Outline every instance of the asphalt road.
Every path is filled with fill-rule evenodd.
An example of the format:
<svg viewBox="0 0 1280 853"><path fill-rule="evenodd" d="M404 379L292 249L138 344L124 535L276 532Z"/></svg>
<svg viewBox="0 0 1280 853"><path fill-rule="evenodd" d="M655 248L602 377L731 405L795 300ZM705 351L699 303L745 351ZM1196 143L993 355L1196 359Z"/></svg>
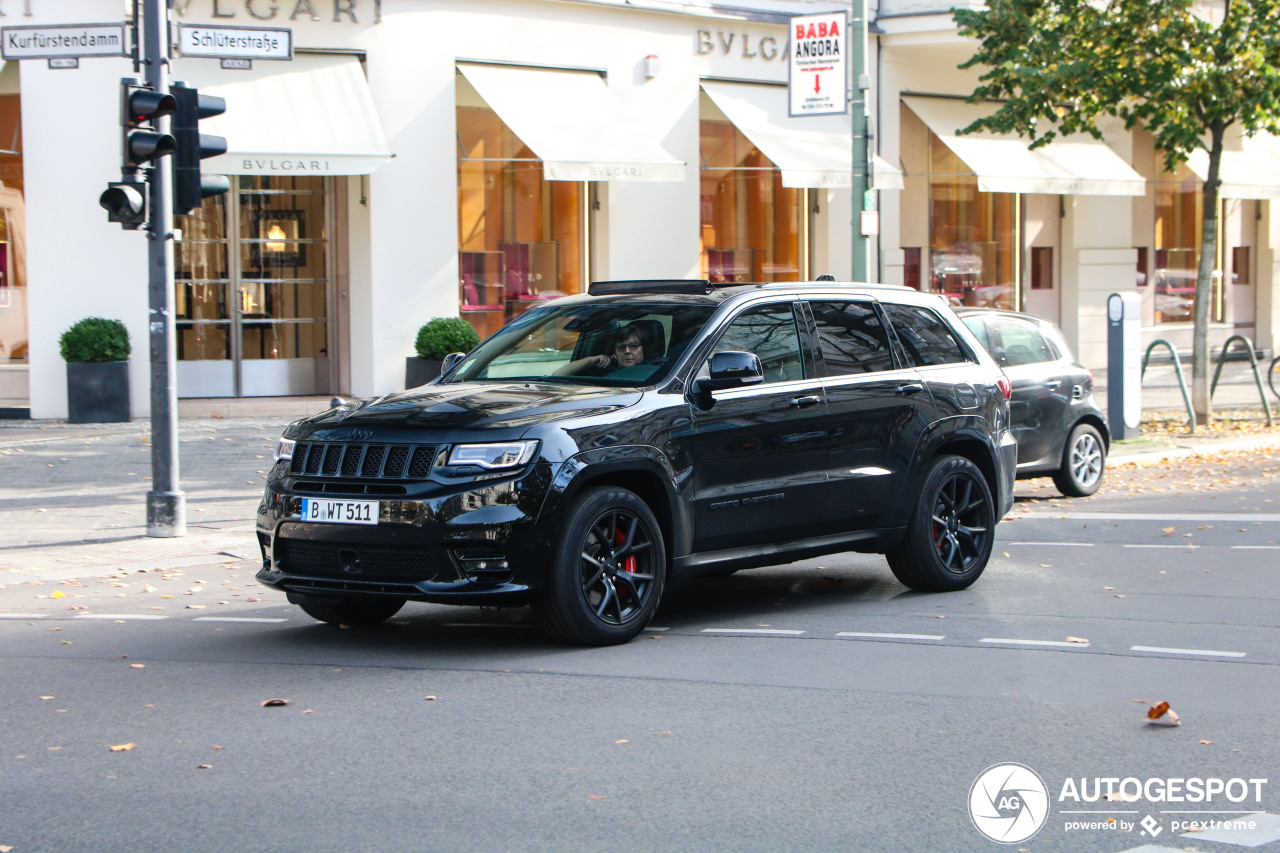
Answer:
<svg viewBox="0 0 1280 853"><path fill-rule="evenodd" d="M1262 452L1161 468L1112 471L1105 491L1088 500L1061 500L1045 480L1023 483L986 575L970 591L932 596L904 591L877 555L841 555L674 587L647 634L623 648L575 649L548 641L522 613L411 604L388 625L356 631L317 624L252 582L253 564L242 560L0 589L0 850L33 851L766 851L1078 851L1179 850L1280 850L1280 584L1280 461ZM970 814L970 790L986 768L1008 761L1035 770L1047 789L1048 816L1037 835L1007 848L983 837ZM1226 788L1210 802L1062 799L1065 786L1128 779L1222 779ZM1254 820L1254 834L1177 833L1173 820ZM982 824L1006 832L1034 805L1034 791ZM1182 725L1149 724L1147 709L1166 700Z"/></svg>

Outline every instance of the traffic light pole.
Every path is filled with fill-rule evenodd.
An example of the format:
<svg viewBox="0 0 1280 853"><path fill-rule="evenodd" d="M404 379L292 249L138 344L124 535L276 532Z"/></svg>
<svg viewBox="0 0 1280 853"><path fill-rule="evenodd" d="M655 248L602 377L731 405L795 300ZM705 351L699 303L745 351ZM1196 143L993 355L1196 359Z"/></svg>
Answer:
<svg viewBox="0 0 1280 853"><path fill-rule="evenodd" d="M150 389L152 477L151 489L147 492L147 535L153 537L178 537L186 534L185 495L179 488L178 420L177 416L175 324L172 307L174 288L172 192L168 164L161 160L150 163L147 174L149 223L147 227L148 243L149 331L151 378ZM168 92L168 0L144 0L143 33L145 80L154 92ZM168 118L161 118L160 132L167 132Z"/></svg>

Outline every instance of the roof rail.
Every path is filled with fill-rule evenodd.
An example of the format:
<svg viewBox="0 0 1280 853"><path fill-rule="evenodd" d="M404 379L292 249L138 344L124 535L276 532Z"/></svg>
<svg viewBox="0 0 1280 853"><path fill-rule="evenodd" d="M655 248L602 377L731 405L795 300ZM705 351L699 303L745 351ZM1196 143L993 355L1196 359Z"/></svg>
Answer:
<svg viewBox="0 0 1280 853"><path fill-rule="evenodd" d="M688 280L667 280L624 280L591 282L588 288L588 293L595 296L640 293L672 293L705 294L711 293L713 289L712 283L706 279Z"/></svg>

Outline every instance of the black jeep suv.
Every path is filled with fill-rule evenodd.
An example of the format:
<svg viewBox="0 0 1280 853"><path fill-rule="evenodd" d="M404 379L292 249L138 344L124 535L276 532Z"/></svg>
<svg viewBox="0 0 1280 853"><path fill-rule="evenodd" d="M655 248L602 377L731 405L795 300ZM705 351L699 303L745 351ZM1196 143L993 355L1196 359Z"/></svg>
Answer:
<svg viewBox="0 0 1280 853"><path fill-rule="evenodd" d="M996 523L1011 506L1016 450L1009 423L1010 382L941 298L891 286L814 283L717 286L705 281L594 282L586 295L552 301L517 318L469 354L449 357L442 377L423 387L344 405L288 426L279 442L256 524L264 562L257 578L321 621L354 625L385 621L408 600L471 605L532 605L545 631L565 641L594 645L628 642L650 622L667 582L849 550L884 553L895 576L913 590L952 591L972 585L988 563Z"/></svg>

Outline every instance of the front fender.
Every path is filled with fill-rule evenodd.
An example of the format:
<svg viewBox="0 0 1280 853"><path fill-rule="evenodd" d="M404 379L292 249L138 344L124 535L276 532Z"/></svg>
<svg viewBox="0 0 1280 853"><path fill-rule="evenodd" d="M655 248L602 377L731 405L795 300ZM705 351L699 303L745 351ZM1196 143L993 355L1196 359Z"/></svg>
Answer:
<svg viewBox="0 0 1280 853"><path fill-rule="evenodd" d="M634 491L644 499L665 529L669 557L687 554L691 546L691 521L680 483L687 481L689 472L682 478L669 459L659 448L645 445L623 445L584 451L565 460L557 469L539 514L539 523L562 522L576 495L586 488L596 485L617 485Z"/></svg>

